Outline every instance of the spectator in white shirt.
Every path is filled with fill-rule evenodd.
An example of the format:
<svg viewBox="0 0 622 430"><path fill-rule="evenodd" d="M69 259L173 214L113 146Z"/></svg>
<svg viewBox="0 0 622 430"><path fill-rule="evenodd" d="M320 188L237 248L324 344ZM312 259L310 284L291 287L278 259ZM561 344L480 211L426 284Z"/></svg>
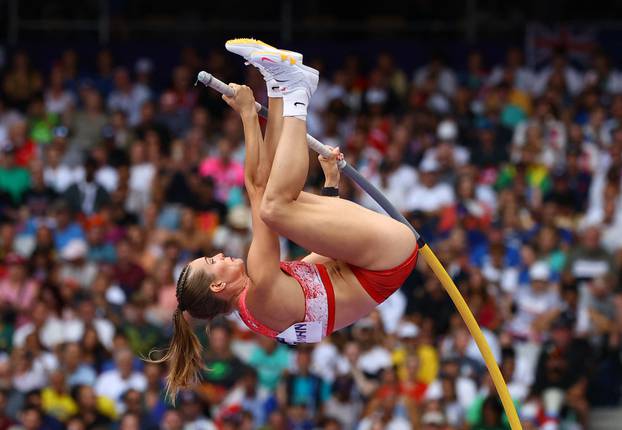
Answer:
<svg viewBox="0 0 622 430"><path fill-rule="evenodd" d="M122 396L127 390L132 389L142 392L146 389L147 383L145 376L140 372L133 370L133 355L130 349L120 349L114 353L115 369L106 371L99 375L95 384L95 390L98 395L108 397L116 402L118 412L124 412L125 406L122 400Z"/></svg>
<svg viewBox="0 0 622 430"><path fill-rule="evenodd" d="M451 186L445 183L440 183L438 179L438 172L440 167L437 161L432 158L425 158L419 167L420 177L419 183L412 190L406 201L406 209L409 211L420 211L425 213L426 215L433 216L437 215L440 210L455 203L455 195Z"/></svg>
<svg viewBox="0 0 622 430"><path fill-rule="evenodd" d="M548 166L550 166L565 158L565 150L567 141L565 125L558 119L552 103L544 98L540 98L534 102L534 112L531 118L518 124L514 132L512 144L513 161L517 162L520 157L520 152L524 146L530 144L537 147L539 159Z"/></svg>
<svg viewBox="0 0 622 430"><path fill-rule="evenodd" d="M507 53L505 64L497 66L493 69L488 79L487 85L493 87L504 81L511 83L518 89L527 92L531 92L534 82L535 75L532 69L529 68L524 65L524 58L522 51L517 48L510 48Z"/></svg>
<svg viewBox="0 0 622 430"><path fill-rule="evenodd" d="M542 334L548 330L551 323L559 313L561 305L561 300L558 293L549 282L550 276L550 270L548 264L544 262L538 261L530 267L529 274L531 285L528 287L519 288L515 295L515 302L517 309L514 319L509 324L510 331L519 338L525 340L541 341Z"/></svg>
<svg viewBox="0 0 622 430"><path fill-rule="evenodd" d="M88 293L82 292L77 299L79 303L78 309L78 313L71 318L65 321L63 330L65 341L72 342L77 342L81 341L85 332L87 326L92 325L95 329L98 338L102 345L108 349L112 349L113 339L115 332L115 328L111 321L105 318L96 316L96 308L92 298Z"/></svg>
<svg viewBox="0 0 622 430"><path fill-rule="evenodd" d="M61 68L60 66L56 66L51 69L49 87L45 94L45 103L46 111L50 113L63 114L75 105L75 99L72 93L63 88L64 79Z"/></svg>
<svg viewBox="0 0 622 430"><path fill-rule="evenodd" d="M457 86L457 79L454 72L450 69L446 67L440 54L432 55L430 62L416 71L414 78L414 82L417 87L423 87L427 81L431 78L436 80L438 90L447 96L451 96L455 93Z"/></svg>
<svg viewBox="0 0 622 430"><path fill-rule="evenodd" d="M611 94L616 94L622 92L622 75L619 71L612 68L610 58L602 51L597 51L592 58L592 68L585 73L584 80L584 85L587 87L593 87Z"/></svg>
<svg viewBox="0 0 622 430"><path fill-rule="evenodd" d="M185 423L183 429L184 430L216 430L214 423L203 414L203 406L198 396L195 392L187 390L180 393L179 400L179 410Z"/></svg>
<svg viewBox="0 0 622 430"><path fill-rule="evenodd" d="M560 51L554 55L550 65L544 68L537 76L534 83L533 92L537 95L542 95L545 91L554 81L561 80L565 88L571 96L575 96L579 94L583 88L584 84L583 74L572 66L567 59L564 52Z"/></svg>
<svg viewBox="0 0 622 430"><path fill-rule="evenodd" d="M46 157L46 161L44 171L44 178L45 184L53 189L58 193L62 193L67 190L70 186L83 180L84 178L84 169L81 167L72 167L62 162L63 153L57 145L53 144L47 148Z"/></svg>
<svg viewBox="0 0 622 430"><path fill-rule="evenodd" d="M403 154L400 148L396 145L390 145L384 158L379 167L377 172L373 172L370 167L372 162L363 173L373 185L375 185L399 211L404 212L408 194L417 185L417 173L414 168L406 164L402 163ZM370 209L377 211L382 211L379 205L366 193L361 193L359 200L360 204Z"/></svg>
<svg viewBox="0 0 622 430"><path fill-rule="evenodd" d="M131 161L128 184L129 189L126 201L126 208L129 212L136 213L142 213L150 201L152 182L156 172L155 166L146 159L146 148L144 142L140 141L136 141L132 146L130 155Z"/></svg>
<svg viewBox="0 0 622 430"><path fill-rule="evenodd" d="M111 93L108 99L108 108L113 111L118 110L124 111L127 115L129 124L133 126L138 124L140 117L140 112L142 104L146 101L150 99L151 95L150 90L143 85L137 86L132 83L130 79L129 72L124 68L117 68L114 73L114 89Z"/></svg>

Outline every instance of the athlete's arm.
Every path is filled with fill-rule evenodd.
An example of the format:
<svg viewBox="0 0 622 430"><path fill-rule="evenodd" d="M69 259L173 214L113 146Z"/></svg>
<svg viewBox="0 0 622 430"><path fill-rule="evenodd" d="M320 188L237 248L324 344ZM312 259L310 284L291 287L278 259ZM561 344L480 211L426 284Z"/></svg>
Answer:
<svg viewBox="0 0 622 430"><path fill-rule="evenodd" d="M262 135L255 106L255 101L251 90L246 86L230 84L236 94L232 97L223 96L224 100L235 110L239 113L242 120L245 140L245 185L251 206L253 238L250 247L247 260L247 268L249 276L258 284L268 280L279 273L280 250L278 237L261 219L259 215L260 207L266 184L269 173L269 167L264 166L267 160L261 160L261 149L263 142Z"/></svg>

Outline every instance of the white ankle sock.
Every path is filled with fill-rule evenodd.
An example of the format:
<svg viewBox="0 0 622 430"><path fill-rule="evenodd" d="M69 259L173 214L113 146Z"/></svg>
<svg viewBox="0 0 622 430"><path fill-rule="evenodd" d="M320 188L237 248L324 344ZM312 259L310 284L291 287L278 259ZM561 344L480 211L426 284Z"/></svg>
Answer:
<svg viewBox="0 0 622 430"><path fill-rule="evenodd" d="M283 117L293 116L301 119L306 119L308 105L309 103L309 97L305 88L298 88L283 94Z"/></svg>
<svg viewBox="0 0 622 430"><path fill-rule="evenodd" d="M273 79L269 80L266 80L266 82L267 94L269 98L282 98L283 96L278 83Z"/></svg>

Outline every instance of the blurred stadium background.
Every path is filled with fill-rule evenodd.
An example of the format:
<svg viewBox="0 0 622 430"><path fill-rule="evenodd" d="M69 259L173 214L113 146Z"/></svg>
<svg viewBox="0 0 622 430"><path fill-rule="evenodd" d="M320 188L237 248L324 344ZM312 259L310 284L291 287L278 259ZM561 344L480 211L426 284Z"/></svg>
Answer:
<svg viewBox="0 0 622 430"><path fill-rule="evenodd" d="M499 2L478 0L359 3L314 1L223 2L91 0L73 1L0 0L0 430L121 429L201 430L222 429L304 430L509 429L478 352L448 298L422 261L404 286L373 314L315 346L290 348L250 334L234 315L211 323L207 337L204 322L195 327L207 347L203 383L180 394L176 408L163 399L162 381L167 370L138 358L168 343L178 272L192 257L218 252L243 257L249 242L249 211L241 181L243 140L241 124L213 91L193 86L197 72L205 69L224 81L245 82L265 101L262 77L222 47L228 38L252 36L305 54L305 62L323 71L308 120L310 132L325 143L340 146L348 159L392 200L428 239L467 299L495 352L526 429L618 429L622 420L622 2L545 1ZM375 209L375 204L343 180L340 195ZM316 163L310 169L308 188L317 190L323 178ZM283 257L296 258L305 251L283 240Z"/></svg>

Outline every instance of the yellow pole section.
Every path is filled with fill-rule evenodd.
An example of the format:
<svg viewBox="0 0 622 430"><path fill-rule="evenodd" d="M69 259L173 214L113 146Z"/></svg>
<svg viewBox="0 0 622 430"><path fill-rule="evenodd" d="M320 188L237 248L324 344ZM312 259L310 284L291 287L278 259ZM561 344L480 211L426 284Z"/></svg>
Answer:
<svg viewBox="0 0 622 430"><path fill-rule="evenodd" d="M523 430L518 415L505 382L486 339L472 313L458 289L451 278L429 246L426 244L419 251L424 258L426 262L435 274L451 298L477 345L483 357L494 384L501 400L512 430Z"/></svg>

